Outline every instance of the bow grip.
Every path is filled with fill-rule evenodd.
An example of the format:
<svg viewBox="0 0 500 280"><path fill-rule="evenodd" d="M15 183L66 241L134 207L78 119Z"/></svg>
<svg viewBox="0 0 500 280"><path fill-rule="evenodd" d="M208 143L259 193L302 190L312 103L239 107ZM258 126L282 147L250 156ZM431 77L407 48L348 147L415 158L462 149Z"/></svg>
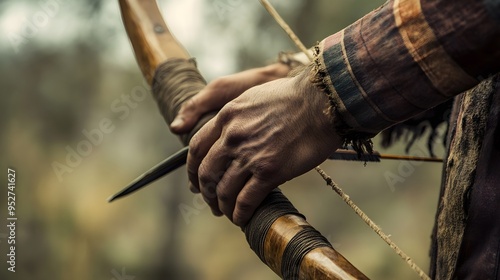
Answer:
<svg viewBox="0 0 500 280"><path fill-rule="evenodd" d="M312 228L305 219L279 190L274 190L258 210L244 230L251 247L266 264L281 277L288 279L369 279L346 259L332 248L325 238ZM145 78L152 87L154 96L165 120L170 124L177 114L182 104L197 93L207 84L198 71L195 62L169 31L154 0L119 0L123 21L134 50L137 61ZM216 113L212 113L203 117L192 132L181 136L182 141L186 146L193 134ZM313 245L308 248L302 248L305 242ZM262 229L263 224L267 224L266 230Z"/></svg>

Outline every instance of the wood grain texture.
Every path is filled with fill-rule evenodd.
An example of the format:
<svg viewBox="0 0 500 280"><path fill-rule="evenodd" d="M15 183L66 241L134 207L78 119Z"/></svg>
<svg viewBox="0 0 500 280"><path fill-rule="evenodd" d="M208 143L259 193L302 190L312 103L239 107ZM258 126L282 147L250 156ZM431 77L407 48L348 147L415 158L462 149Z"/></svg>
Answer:
<svg viewBox="0 0 500 280"><path fill-rule="evenodd" d="M301 264L300 269L299 279L313 279L317 280L330 279L369 279L339 253L335 249L328 247L322 247L313 250L306 254ZM287 245L294 236L305 227L310 225L306 220L301 217L293 215L285 215L276 220L271 227L266 237L264 249L265 251L265 259L268 266L279 276L283 278L281 270L283 254Z"/></svg>
<svg viewBox="0 0 500 280"><path fill-rule="evenodd" d="M265 259L268 266L277 274L282 278L281 269L283 253L290 240L294 236L305 226L309 225L303 218L293 215L286 215L277 219L273 224L267 233L264 245Z"/></svg>
<svg viewBox="0 0 500 280"><path fill-rule="evenodd" d="M369 279L356 268L346 259L334 249L326 247L322 247L313 250L305 256L301 264L299 279L303 280L308 279L316 279L320 280L325 279Z"/></svg>
<svg viewBox="0 0 500 280"><path fill-rule="evenodd" d="M147 81L151 85L155 70L160 64L170 58L190 58L189 54L170 32L158 8L156 1L146 0L119 0L122 17L127 33L133 46L135 56L143 74Z"/></svg>

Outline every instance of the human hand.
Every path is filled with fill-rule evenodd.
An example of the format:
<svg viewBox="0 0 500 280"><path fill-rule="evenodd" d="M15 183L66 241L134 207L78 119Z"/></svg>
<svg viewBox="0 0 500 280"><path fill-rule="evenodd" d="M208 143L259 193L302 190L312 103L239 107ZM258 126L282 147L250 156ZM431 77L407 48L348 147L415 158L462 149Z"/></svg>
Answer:
<svg viewBox="0 0 500 280"><path fill-rule="evenodd" d="M329 105L327 96L309 81L309 68L301 74L293 78L284 78L251 88L224 106L216 116L206 124L191 139L187 163L188 174L192 187L199 190L215 215L225 215L240 227L245 225L257 207L272 189L289 180L310 170L322 162L342 144L332 124L331 117L327 114Z"/></svg>
<svg viewBox="0 0 500 280"><path fill-rule="evenodd" d="M276 63L267 66L248 70L216 79L211 82L202 90L196 95L182 105L178 114L170 126L171 131L176 134L183 134L189 132L195 125L202 115L214 111L221 109L224 105L238 96L251 87L265 83L286 76L290 70L289 66L281 63Z"/></svg>

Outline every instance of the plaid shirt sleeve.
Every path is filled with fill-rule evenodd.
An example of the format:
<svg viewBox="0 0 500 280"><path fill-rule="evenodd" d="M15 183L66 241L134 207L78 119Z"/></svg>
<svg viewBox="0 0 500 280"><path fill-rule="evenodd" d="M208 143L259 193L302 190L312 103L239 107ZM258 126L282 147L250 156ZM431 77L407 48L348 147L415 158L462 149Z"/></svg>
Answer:
<svg viewBox="0 0 500 280"><path fill-rule="evenodd" d="M338 33L330 36L319 43L315 59L318 73L324 73L320 80L321 87L329 93L331 102L335 105L336 114L340 116L348 130L367 135L374 135L384 129L430 108L474 86L490 75L500 71L500 0L390 0L380 7Z"/></svg>

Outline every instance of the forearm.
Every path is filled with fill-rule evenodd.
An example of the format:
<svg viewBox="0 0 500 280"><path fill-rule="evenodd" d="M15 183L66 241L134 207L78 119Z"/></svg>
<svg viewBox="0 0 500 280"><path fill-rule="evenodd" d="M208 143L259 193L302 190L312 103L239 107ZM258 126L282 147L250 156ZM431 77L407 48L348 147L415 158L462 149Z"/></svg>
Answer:
<svg viewBox="0 0 500 280"><path fill-rule="evenodd" d="M500 1L441 0L437 1L398 0L391 1L340 32L325 39L318 45L315 59L317 76L317 84L330 94L335 111L341 117L347 128L347 132L363 133L367 135L374 135L384 129L432 107L474 86L483 78L500 70Z"/></svg>

